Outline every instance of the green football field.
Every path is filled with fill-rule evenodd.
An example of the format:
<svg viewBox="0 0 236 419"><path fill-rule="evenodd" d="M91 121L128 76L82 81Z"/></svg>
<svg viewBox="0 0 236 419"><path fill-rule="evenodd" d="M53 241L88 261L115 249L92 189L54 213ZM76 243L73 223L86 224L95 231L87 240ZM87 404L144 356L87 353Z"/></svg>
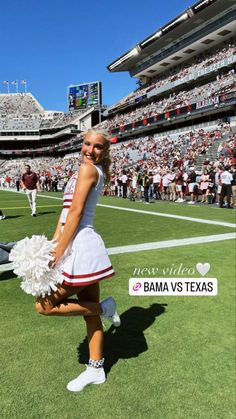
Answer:
<svg viewBox="0 0 236 419"><path fill-rule="evenodd" d="M101 234L110 253L116 276L101 283L101 299L112 294L117 301L122 323L121 328L115 329L105 320L105 351L107 379L105 384L87 387L82 393L71 393L66 390L66 383L81 373L87 360L87 348L83 317L46 317L38 315L34 310L34 298L24 293L20 288L20 281L11 271L0 274L1 312L1 387L0 406L1 418L24 418L113 419L118 418L193 419L235 419L235 243L233 237L236 211L204 206L192 206L159 202L147 205L118 198L102 197L96 211L95 224L96 230ZM22 193L0 191L0 207L6 216L5 220L0 221L0 242L16 241L33 234L45 234L48 238L52 237L62 203L60 193L46 193L37 195L38 217L31 217L26 196ZM129 277L156 277L192 277L203 278L196 268L197 263L210 263L210 269L204 278L218 278L218 294L214 296L129 296Z"/></svg>

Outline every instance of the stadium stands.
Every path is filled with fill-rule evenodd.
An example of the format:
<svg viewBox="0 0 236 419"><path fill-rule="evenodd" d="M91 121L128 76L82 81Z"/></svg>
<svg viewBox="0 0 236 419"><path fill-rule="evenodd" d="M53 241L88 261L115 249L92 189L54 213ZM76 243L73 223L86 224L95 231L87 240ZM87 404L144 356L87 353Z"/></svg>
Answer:
<svg viewBox="0 0 236 419"><path fill-rule="evenodd" d="M192 77L196 79L200 76L199 72L203 69L209 69L209 71L215 71L215 67L224 68L224 60L229 57L231 62L236 62L236 43L234 39L232 42L228 42L215 50L206 52L198 55L185 64L175 67L164 75L159 77L155 78L150 82L123 98L114 105L108 108L107 113L113 112L126 104L126 105L131 104L138 98L142 98L147 93L163 87L162 92L167 91L171 83L178 81L178 85L184 84L186 76L196 74ZM155 92L158 93L158 90Z"/></svg>
<svg viewBox="0 0 236 419"><path fill-rule="evenodd" d="M42 107L32 95L31 93L18 93L14 94L0 94L0 112L1 116L6 115L11 116L9 115L16 116L23 116L27 117L30 114L42 114L44 110Z"/></svg>
<svg viewBox="0 0 236 419"><path fill-rule="evenodd" d="M139 106L131 111L124 113L117 113L114 117L103 122L99 125L102 127L112 131L113 128L120 127L121 130L125 130L125 126L134 122L142 120L146 117L147 118L164 113L171 110L194 104L202 100L218 96L224 93L227 93L236 90L236 77L234 73L234 68L226 74L218 75L216 80L200 86L196 86L195 88L178 92L174 92L167 97L157 98L159 99L143 106Z"/></svg>

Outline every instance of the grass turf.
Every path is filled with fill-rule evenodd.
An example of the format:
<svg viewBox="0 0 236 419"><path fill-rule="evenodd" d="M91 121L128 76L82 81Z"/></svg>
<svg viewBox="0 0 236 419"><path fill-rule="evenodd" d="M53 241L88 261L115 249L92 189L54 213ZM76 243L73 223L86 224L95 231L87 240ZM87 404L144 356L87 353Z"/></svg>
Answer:
<svg viewBox="0 0 236 419"><path fill-rule="evenodd" d="M19 280L10 273L2 274L0 283L1 303L1 417L6 418L103 418L158 418L163 419L210 418L229 419L235 417L234 403L235 399L233 370L235 342L234 337L235 320L233 240L221 242L118 255L111 257L118 276L101 284L102 297L112 294L116 297L122 317L122 326L115 330L107 324L105 336L105 353L108 375L108 381L101 386L89 386L83 393L73 394L66 391L66 383L82 371L87 352L83 320L77 317L61 318L49 318L37 315L33 308L33 298L23 293L19 287ZM230 228L200 224L169 219L165 225L164 218L116 211L98 207L96 218L96 225L109 246L169 239L171 230L175 238L227 232L233 232ZM133 276L134 268L151 267L158 268L159 276L163 276L163 269L171 265L177 266L181 263L185 266L193 268L199 262L209 262L212 266L206 277L217 277L219 289L217 297L132 297L128 295L128 279ZM0 193L3 208L18 206L18 209L4 210L8 218L1 223L1 241L15 240L33 234L52 234L60 208L52 206L58 202L45 197L38 199L40 217L32 218L24 196L7 193ZM101 202L129 207L132 203L114 199L102 198ZM222 209L221 221L232 222L232 212ZM212 219L213 215L202 208L199 217ZM169 213L174 212L173 204L163 204L162 209ZM182 206L181 216L192 211L186 206ZM209 208L217 218L220 212ZM144 208L135 203L135 208Z"/></svg>

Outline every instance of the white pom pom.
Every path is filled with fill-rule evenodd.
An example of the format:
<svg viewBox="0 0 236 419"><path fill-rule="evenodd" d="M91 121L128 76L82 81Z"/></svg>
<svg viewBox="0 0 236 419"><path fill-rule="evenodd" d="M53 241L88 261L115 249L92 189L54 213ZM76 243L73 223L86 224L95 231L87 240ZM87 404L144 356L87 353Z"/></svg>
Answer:
<svg viewBox="0 0 236 419"><path fill-rule="evenodd" d="M48 240L44 235L34 235L30 238L26 237L26 238L18 242L11 251L8 259L13 262L14 273L22 278L21 287L27 294L31 294L34 296L40 296L45 297L45 295L50 295L52 290L56 291L56 284L61 284L64 280L64 279L61 273L60 264L52 269L48 266L53 257L49 254L53 247L53 242Z"/></svg>

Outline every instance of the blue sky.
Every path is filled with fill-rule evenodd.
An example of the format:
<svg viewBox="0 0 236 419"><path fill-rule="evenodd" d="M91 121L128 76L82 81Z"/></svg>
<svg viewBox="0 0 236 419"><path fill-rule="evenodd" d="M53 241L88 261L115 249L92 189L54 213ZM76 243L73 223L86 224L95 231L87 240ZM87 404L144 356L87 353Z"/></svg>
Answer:
<svg viewBox="0 0 236 419"><path fill-rule="evenodd" d="M184 0L171 0L167 2L155 0L119 0L115 1L109 0L10 0L1 3L0 20L1 50L0 75L0 93L7 92L6 86L1 83L5 80L9 81L26 79L28 89L38 100L46 110L67 110L66 87L70 84L74 84L98 80L102 81L103 89L103 103L109 106L136 88L136 79L132 79L128 73L109 73L106 66L125 52L194 3ZM14 86L11 86L11 92L15 92Z"/></svg>

